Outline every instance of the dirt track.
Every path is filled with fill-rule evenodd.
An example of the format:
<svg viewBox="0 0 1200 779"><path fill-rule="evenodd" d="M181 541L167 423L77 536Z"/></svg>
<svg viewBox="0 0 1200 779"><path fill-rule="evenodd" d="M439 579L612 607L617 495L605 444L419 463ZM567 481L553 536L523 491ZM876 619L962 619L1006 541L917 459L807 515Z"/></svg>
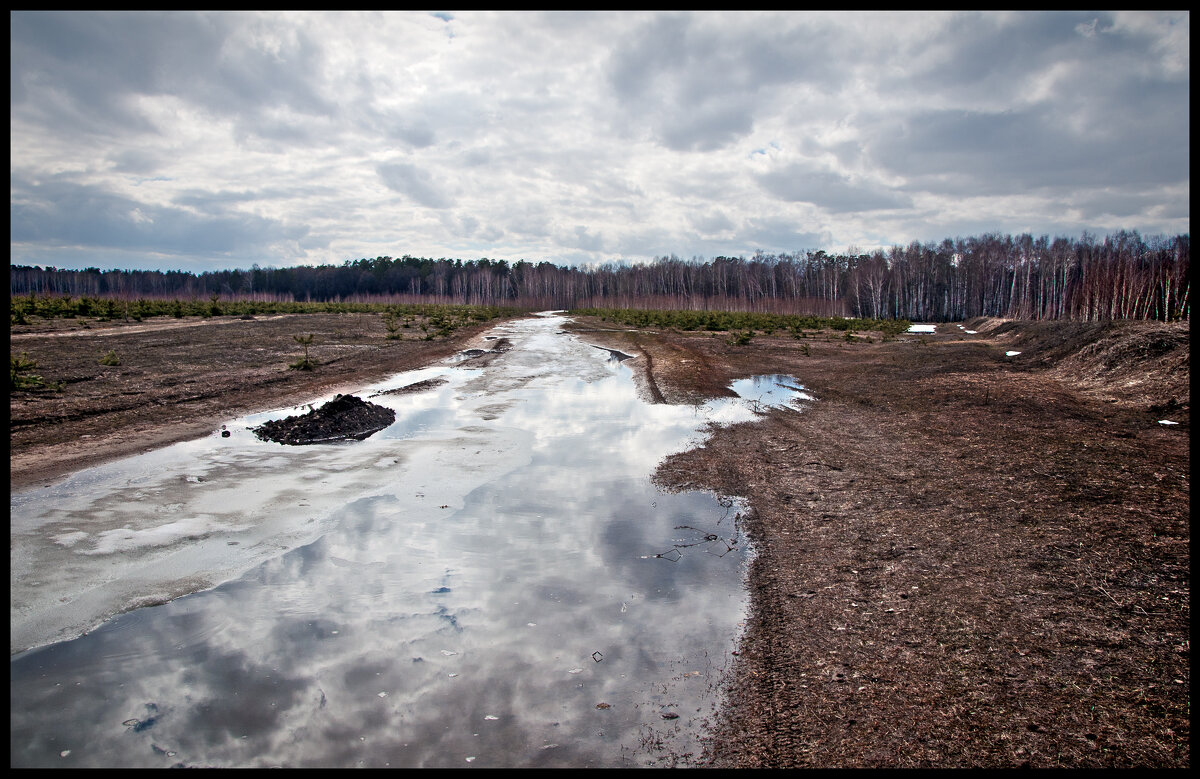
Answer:
<svg viewBox="0 0 1200 779"><path fill-rule="evenodd" d="M667 489L703 488L750 498L749 530L757 551L749 576L752 609L707 758L714 766L911 767L1190 766L1189 335L1187 325L1037 325L981 321L940 327L938 335L847 341L839 334L757 337L747 346L730 346L724 334L628 332L596 320L579 320L586 339L636 356L645 395L655 402L691 402L725 393L731 379L765 373L792 374L819 399L801 411L772 411L759 421L717 430L707 447L667 459L656 478ZM471 332L443 341L385 341L378 316L308 315L291 319L226 322L223 326L65 338L14 333L10 349L29 352L47 381L64 381L63 392L16 393L10 401L13 487L30 485L101 459L200 434L238 413L286 405L432 361L470 344ZM285 368L299 353L293 334L316 332L312 354L323 365L311 374ZM111 348L122 358L121 366L98 366L97 357Z"/></svg>

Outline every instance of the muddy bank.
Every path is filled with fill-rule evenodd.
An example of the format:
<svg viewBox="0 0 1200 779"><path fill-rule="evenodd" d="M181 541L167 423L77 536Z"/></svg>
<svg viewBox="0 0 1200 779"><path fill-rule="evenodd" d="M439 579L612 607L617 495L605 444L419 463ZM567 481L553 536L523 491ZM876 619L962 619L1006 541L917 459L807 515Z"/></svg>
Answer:
<svg viewBox="0 0 1200 779"><path fill-rule="evenodd" d="M832 334L804 339L756 337L744 348L707 335L599 332L603 324L581 320L589 336L640 349L648 393L681 400L712 393L711 385L755 371L793 374L819 399L800 413L776 409L757 422L721 429L705 447L666 459L656 477L668 489L705 488L750 499L749 528L757 553L749 574L752 612L707 758L719 767L1186 767L1190 761L1190 592L1188 331L1186 325L1064 326L980 322L938 326L935 335L845 340ZM698 365L710 366L711 375L689 382Z"/></svg>

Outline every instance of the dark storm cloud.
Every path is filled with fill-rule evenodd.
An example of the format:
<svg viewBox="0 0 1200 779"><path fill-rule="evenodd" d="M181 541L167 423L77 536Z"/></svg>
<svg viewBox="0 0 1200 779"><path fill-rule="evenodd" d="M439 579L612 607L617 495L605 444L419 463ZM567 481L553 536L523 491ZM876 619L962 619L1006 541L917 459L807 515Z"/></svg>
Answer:
<svg viewBox="0 0 1200 779"><path fill-rule="evenodd" d="M186 209L142 203L98 187L78 183L62 176L33 184L15 178L11 179L10 240L15 243L42 243L64 246L77 245L184 254L217 255L263 247L274 241L300 239L307 232L306 228L289 226L277 221L246 214L229 212L198 213Z"/></svg>

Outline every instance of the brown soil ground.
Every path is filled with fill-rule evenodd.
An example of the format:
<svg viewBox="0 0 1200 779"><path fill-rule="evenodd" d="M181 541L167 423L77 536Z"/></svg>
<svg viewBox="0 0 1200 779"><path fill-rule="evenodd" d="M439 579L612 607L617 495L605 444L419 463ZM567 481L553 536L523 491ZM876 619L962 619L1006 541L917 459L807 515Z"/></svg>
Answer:
<svg viewBox="0 0 1200 779"><path fill-rule="evenodd" d="M706 760L717 767L1186 767L1190 764L1189 335L1188 325L1020 323L985 320L938 326L938 334L846 340L833 332L806 338L756 336L747 346L731 346L724 335L611 331L608 323L579 320L589 337L642 358L651 369L642 386L649 398L681 403L721 392L730 380L757 374L791 374L818 398L801 411L771 410L761 421L720 429L705 447L669 458L656 473L659 484L672 489L705 488L750 499L748 532L757 550L749 571L751 611Z"/></svg>
<svg viewBox="0 0 1200 779"><path fill-rule="evenodd" d="M208 434L232 417L304 403L334 392L349 392L392 374L421 367L475 344L476 336L497 322L460 329L451 336L425 341L418 322L390 341L381 316L366 314L296 314L252 318L223 317L101 322L91 319L32 320L29 325L14 325L10 332L10 353L25 353L38 364L34 372L48 382L63 384L60 392L42 390L10 394L10 470L13 490L38 485L90 465ZM308 356L319 365L312 371L289 369L304 354L295 336L314 335ZM121 364L107 367L98 362L109 351L115 352Z"/></svg>
<svg viewBox="0 0 1200 779"><path fill-rule="evenodd" d="M1054 324L982 320L938 327L938 334L844 339L841 333L755 337L749 345L730 346L725 334L633 331L582 317L575 327L587 340L635 355L643 391L654 402L693 402L723 394L733 378L775 373L792 375L818 399L799 410L772 410L755 422L716 429L707 446L666 459L655 477L667 489L705 489L749 499L746 528L756 550L748 575L751 608L704 761L716 767L1190 767L1189 326L1146 323ZM185 329L120 324L74 334L36 333L40 329L80 331L80 323L14 327L10 350L28 352L47 381L65 382L63 391L12 394L12 486L32 485L91 463L206 433L235 414L287 405L429 362L471 344L471 332L443 341L385 341L381 319L365 314L215 320ZM312 373L286 370L301 352L292 335L315 332L311 355L322 364ZM122 365L99 367L98 357L113 348Z"/></svg>

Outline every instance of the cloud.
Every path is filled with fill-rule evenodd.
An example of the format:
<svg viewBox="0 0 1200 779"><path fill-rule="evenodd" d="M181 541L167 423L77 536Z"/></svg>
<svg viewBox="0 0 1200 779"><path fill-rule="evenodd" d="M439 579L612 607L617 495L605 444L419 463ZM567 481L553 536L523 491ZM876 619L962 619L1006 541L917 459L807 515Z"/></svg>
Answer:
<svg viewBox="0 0 1200 779"><path fill-rule="evenodd" d="M100 187L77 183L66 176L34 183L13 178L10 208L10 240L16 243L40 243L61 246L84 246L182 255L219 256L230 253L267 249L273 242L299 240L308 232L306 228L227 209L215 212L200 212L172 206L138 201Z"/></svg>
<svg viewBox="0 0 1200 779"><path fill-rule="evenodd" d="M1020 230L1035 216L1059 235L1103 225L1182 232L1189 230L1190 148L1189 17L1187 13L863 12L467 12L16 12L10 15L10 145L14 263L77 245L81 254L127 251L130 263L188 254L185 238L195 228L195 263L244 257L279 265L289 256L311 264L386 253L455 256L477 251L562 262L737 253L822 239L837 245L907 242L943 225L981 224L991 231ZM84 224L65 218L58 201L79 206Z"/></svg>
<svg viewBox="0 0 1200 779"><path fill-rule="evenodd" d="M700 233L705 236L724 233L733 229L735 225L723 210L714 210L703 215L695 215L690 220L693 227Z"/></svg>
<svg viewBox="0 0 1200 779"><path fill-rule="evenodd" d="M841 79L824 57L826 47L817 24L809 24L804 16L784 15L750 25L725 24L731 18L675 14L650 16L613 50L609 64L609 83L626 112L649 125L654 140L675 151L712 151L746 136L754 129L756 113L773 102L763 95L776 87L798 83L819 85L820 89L834 89Z"/></svg>
<svg viewBox="0 0 1200 779"><path fill-rule="evenodd" d="M894 124L890 132L879 132L868 143L869 158L882 169L909 179L911 187L955 195L980 195L1039 190L1073 190L1081 185L1105 187L1120 183L1126 186L1154 186L1186 180L1187 153L1174 120L1159 128L1141 120L1127 133L1076 131L1052 114L1036 109L997 111L928 111L916 113ZM1162 155L1160 143L1177 150L1176 155ZM1169 107L1155 113L1172 116Z"/></svg>
<svg viewBox="0 0 1200 779"><path fill-rule="evenodd" d="M852 183L848 176L829 171L814 169L808 165L794 163L759 176L759 180L764 189L780 199L795 202L807 202L834 213L873 211L909 207L913 201L908 196L890 191L879 185Z"/></svg>
<svg viewBox="0 0 1200 779"><path fill-rule="evenodd" d="M763 217L748 219L739 234L740 242L747 248L742 251L790 252L821 248L830 245L830 235L826 232L804 230L802 224L795 220L781 217Z"/></svg>
<svg viewBox="0 0 1200 779"><path fill-rule="evenodd" d="M447 208L453 205L453 200L434 184L431 174L409 163L385 163L377 166L376 171L388 188L406 196L419 205L437 209Z"/></svg>
<svg viewBox="0 0 1200 779"><path fill-rule="evenodd" d="M298 114L327 115L336 112L335 104L320 94L321 48L302 31L293 27L278 35L270 18L244 14L197 14L173 12L39 12L11 14L11 40L13 45L11 82L19 85L19 105L47 122L60 123L64 130L108 135L158 131L139 108L140 97L170 95L214 115L251 119L281 105Z"/></svg>

